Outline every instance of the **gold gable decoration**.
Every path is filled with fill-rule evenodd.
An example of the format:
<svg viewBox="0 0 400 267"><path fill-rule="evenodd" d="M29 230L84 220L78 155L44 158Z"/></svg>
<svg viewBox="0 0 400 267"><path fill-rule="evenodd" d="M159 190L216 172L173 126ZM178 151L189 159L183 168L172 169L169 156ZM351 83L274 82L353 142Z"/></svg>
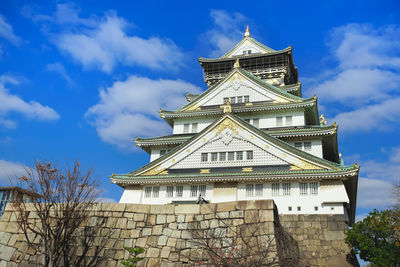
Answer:
<svg viewBox="0 0 400 267"><path fill-rule="evenodd" d="M166 169L167 168L160 168L161 164L159 165L158 165L144 173L141 174L141 176L152 176L160 174L168 174L164 172Z"/></svg>
<svg viewBox="0 0 400 267"><path fill-rule="evenodd" d="M228 128L237 134L239 134L238 129L242 129L243 128L236 123L230 119L228 118L227 118L219 124L213 131L216 131L215 136L219 135L222 131Z"/></svg>
<svg viewBox="0 0 400 267"><path fill-rule="evenodd" d="M299 159L300 163L298 164L293 163L293 166L291 166L290 170L316 170L323 169L323 168L314 164L307 162L303 160Z"/></svg>

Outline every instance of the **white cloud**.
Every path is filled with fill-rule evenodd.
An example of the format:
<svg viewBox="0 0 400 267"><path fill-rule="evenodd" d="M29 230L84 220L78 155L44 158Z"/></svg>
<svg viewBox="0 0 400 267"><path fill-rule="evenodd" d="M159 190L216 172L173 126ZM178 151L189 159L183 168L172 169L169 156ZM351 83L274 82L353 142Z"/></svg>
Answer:
<svg viewBox="0 0 400 267"><path fill-rule="evenodd" d="M194 93L200 92L200 89L190 83L180 80L152 80L146 77L130 76L127 80L115 82L111 87L105 89L101 89L99 94L100 98L99 103L89 108L85 115L89 122L95 126L100 137L104 141L125 148L133 147L133 139L137 136L154 136L170 133L171 129L165 122L159 119L158 111L160 107L168 110L172 110L182 106L185 102L184 93L190 91Z"/></svg>
<svg viewBox="0 0 400 267"><path fill-rule="evenodd" d="M12 26L8 23L7 22L5 18L1 14L0 17L0 37L7 39L9 41L15 45L19 45L21 41L20 37L19 37L14 34Z"/></svg>
<svg viewBox="0 0 400 267"><path fill-rule="evenodd" d="M19 83L17 79L13 77L5 75L1 75L0 78L0 125L7 128L16 128L16 122L11 119L5 117L11 113L17 113L21 114L30 119L45 120L56 120L59 118L59 114L53 109L47 106L43 106L43 105L35 101L31 101L27 102L20 98L19 96L11 94L6 86L7 84L11 84L15 85Z"/></svg>
<svg viewBox="0 0 400 267"><path fill-rule="evenodd" d="M54 63L46 65L46 70L49 71L55 72L59 74L70 84L72 84L72 80L67 73L64 67L61 63L57 62Z"/></svg>
<svg viewBox="0 0 400 267"><path fill-rule="evenodd" d="M25 173L26 173L27 166L24 165L20 163L7 161L0 159L0 182L2 186L13 184L17 184L19 182L15 179L17 178Z"/></svg>
<svg viewBox="0 0 400 267"><path fill-rule="evenodd" d="M390 208L393 203L393 199L391 197L391 190L393 185L386 181L376 179L364 178L359 178L358 190L357 201L357 207L362 208L367 208L371 209L376 208Z"/></svg>
<svg viewBox="0 0 400 267"><path fill-rule="evenodd" d="M243 14L235 12L236 13L231 14L224 10L211 10L210 15L212 18L215 25L214 29L206 32L203 39L212 46L212 50L209 56L215 57L219 57L226 53L235 45L240 41L243 36L246 25L246 22L249 20Z"/></svg>

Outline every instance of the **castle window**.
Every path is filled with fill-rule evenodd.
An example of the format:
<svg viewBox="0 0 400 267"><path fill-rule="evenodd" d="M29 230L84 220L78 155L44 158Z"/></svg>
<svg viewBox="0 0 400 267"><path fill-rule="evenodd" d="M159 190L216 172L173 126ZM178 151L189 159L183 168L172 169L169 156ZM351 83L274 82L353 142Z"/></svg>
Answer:
<svg viewBox="0 0 400 267"><path fill-rule="evenodd" d="M151 187L145 187L145 198L151 198L149 197L157 198L159 197L159 193L160 187L158 186L155 186Z"/></svg>
<svg viewBox="0 0 400 267"><path fill-rule="evenodd" d="M243 151L239 151L237 152L236 153L236 160L243 160Z"/></svg>
<svg viewBox="0 0 400 267"><path fill-rule="evenodd" d="M280 185L279 183L273 183L272 186L272 194L273 196L277 196L279 195L279 191Z"/></svg>
<svg viewBox="0 0 400 267"><path fill-rule="evenodd" d="M226 152L220 152L219 155L219 161L225 161L226 159Z"/></svg>
<svg viewBox="0 0 400 267"><path fill-rule="evenodd" d="M190 124L186 123L188 124L184 124L184 133L189 133L189 130Z"/></svg>
<svg viewBox="0 0 400 267"><path fill-rule="evenodd" d="M183 186L176 186L176 197L182 197L183 195Z"/></svg>
<svg viewBox="0 0 400 267"><path fill-rule="evenodd" d="M223 100L224 104L225 104L229 101L229 97L224 97Z"/></svg>
<svg viewBox="0 0 400 267"><path fill-rule="evenodd" d="M318 206L315 206L314 209L316 211L318 211Z"/></svg>
<svg viewBox="0 0 400 267"><path fill-rule="evenodd" d="M255 195L258 196L263 196L263 184L256 184L255 187Z"/></svg>
<svg viewBox="0 0 400 267"><path fill-rule="evenodd" d="M277 127L282 126L283 126L283 120L282 122L283 118L280 116L278 117L276 117L276 125Z"/></svg>
<svg viewBox="0 0 400 267"><path fill-rule="evenodd" d="M208 153L201 153L201 161L203 162L207 162L208 160Z"/></svg>
<svg viewBox="0 0 400 267"><path fill-rule="evenodd" d="M284 183L282 184L283 186L283 195L290 195L291 188L291 184L289 183Z"/></svg>
<svg viewBox="0 0 400 267"><path fill-rule="evenodd" d="M318 193L318 182L310 182L310 194L313 195L317 195Z"/></svg>
<svg viewBox="0 0 400 267"><path fill-rule="evenodd" d="M230 100L231 104L235 104L235 97L230 97Z"/></svg>
<svg viewBox="0 0 400 267"><path fill-rule="evenodd" d="M157 198L159 197L159 193L160 187L158 186L154 186L156 187L152 187L152 196L153 198Z"/></svg>
<svg viewBox="0 0 400 267"><path fill-rule="evenodd" d="M299 205L297 208L297 211L301 211L301 207Z"/></svg>
<svg viewBox="0 0 400 267"><path fill-rule="evenodd" d="M205 197L206 195L206 185L199 185L199 192L202 197Z"/></svg>
<svg viewBox="0 0 400 267"><path fill-rule="evenodd" d="M311 142L304 142L304 150L307 151L311 151Z"/></svg>
<svg viewBox="0 0 400 267"><path fill-rule="evenodd" d="M244 96L244 102L247 103L249 102L249 96L247 95L248 96Z"/></svg>
<svg viewBox="0 0 400 267"><path fill-rule="evenodd" d="M286 116L286 126L291 126L292 124L292 116Z"/></svg>
<svg viewBox="0 0 400 267"><path fill-rule="evenodd" d="M228 152L228 160L230 161L234 160L234 152Z"/></svg>
<svg viewBox="0 0 400 267"><path fill-rule="evenodd" d="M212 154L211 152L211 161L217 161L218 159L218 153L217 152L213 152Z"/></svg>
<svg viewBox="0 0 400 267"><path fill-rule="evenodd" d="M195 197L199 196L197 194L198 190L198 186L196 185L192 185L191 188L190 193L191 191L191 197Z"/></svg>
<svg viewBox="0 0 400 267"><path fill-rule="evenodd" d="M300 183L300 195L307 195L308 193L308 183Z"/></svg>
<svg viewBox="0 0 400 267"><path fill-rule="evenodd" d="M259 119L258 118L254 118L253 121L253 126L258 128L259 126Z"/></svg>
<svg viewBox="0 0 400 267"><path fill-rule="evenodd" d="M243 50L243 55L246 55L247 51L245 50Z"/></svg>
<svg viewBox="0 0 400 267"><path fill-rule="evenodd" d="M145 187L145 198L150 198L151 197L152 187Z"/></svg>
<svg viewBox="0 0 400 267"><path fill-rule="evenodd" d="M248 50L247 53L250 54L251 54L251 50Z"/></svg>
<svg viewBox="0 0 400 267"><path fill-rule="evenodd" d="M192 123L192 133L196 133L198 128L198 123Z"/></svg>
<svg viewBox="0 0 400 267"><path fill-rule="evenodd" d="M246 119L244 120L248 123L250 123L250 119Z"/></svg>
<svg viewBox="0 0 400 267"><path fill-rule="evenodd" d="M288 211L292 211L292 207L290 206L288 206Z"/></svg>
<svg viewBox="0 0 400 267"><path fill-rule="evenodd" d="M237 103L242 103L243 101L243 97L242 96L238 96L237 99Z"/></svg>
<svg viewBox="0 0 400 267"><path fill-rule="evenodd" d="M251 197L254 196L254 184L246 184L246 195L247 197Z"/></svg>
<svg viewBox="0 0 400 267"><path fill-rule="evenodd" d="M167 186L167 197L169 198L173 197L174 187L175 186Z"/></svg>
<svg viewBox="0 0 400 267"><path fill-rule="evenodd" d="M160 156L161 156L165 155L167 151L165 150L160 150Z"/></svg>
<svg viewBox="0 0 400 267"><path fill-rule="evenodd" d="M302 143L300 142L296 142L295 145L296 148L302 150Z"/></svg>
<svg viewBox="0 0 400 267"><path fill-rule="evenodd" d="M247 160L253 160L253 151L248 151L247 150L246 155Z"/></svg>

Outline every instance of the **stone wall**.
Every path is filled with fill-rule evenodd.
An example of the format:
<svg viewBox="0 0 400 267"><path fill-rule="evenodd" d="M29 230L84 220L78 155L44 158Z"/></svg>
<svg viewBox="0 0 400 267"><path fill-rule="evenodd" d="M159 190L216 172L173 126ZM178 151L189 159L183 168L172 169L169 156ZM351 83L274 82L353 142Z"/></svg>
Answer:
<svg viewBox="0 0 400 267"><path fill-rule="evenodd" d="M103 240L104 249L97 255L106 259L100 266L121 266L120 261L129 257L128 253L124 251L123 246L145 248L144 259L138 266L191 266L199 264L194 259L200 254L193 244L194 226L202 225L203 229L224 229L233 224L237 227L246 227L252 224L258 225L263 231L259 235L278 238L271 253L276 257L300 256L303 264L307 266L351 266L346 261L346 255L350 252L343 240L344 220L341 216L313 215L287 215L279 216L272 200L261 200L257 201L244 201L197 205L148 205L103 203L96 205L88 225L97 225L102 218L107 218L98 233L104 239L97 239L97 245ZM35 250L27 245L24 236L17 227L15 214L9 204L0 220L0 266L37 266L32 263L39 261ZM96 250L92 247L88 255L93 256ZM225 229L225 233L229 234L229 230ZM31 218L35 219L34 213Z"/></svg>

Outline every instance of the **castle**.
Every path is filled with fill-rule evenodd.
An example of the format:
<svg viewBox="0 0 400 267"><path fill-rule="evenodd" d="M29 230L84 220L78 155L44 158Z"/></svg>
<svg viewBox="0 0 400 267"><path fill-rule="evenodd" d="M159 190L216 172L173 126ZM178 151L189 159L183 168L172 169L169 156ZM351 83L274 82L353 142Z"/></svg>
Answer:
<svg viewBox="0 0 400 267"><path fill-rule="evenodd" d="M355 219L357 188L359 167L355 164L350 166L345 166L338 151L337 132L337 124L327 125L323 116L318 113L317 97L303 98L291 47L280 50L271 49L252 38L248 26L242 40L220 58L198 58L203 69L207 89L199 95L187 94L187 104L176 110L160 110L160 115L173 129L171 135L149 138L136 138L136 145L150 154L150 163L127 174L113 174L110 181L124 188L120 203L161 204L174 203L179 204L205 202L215 203L232 201L273 199L277 206L280 214L339 214L345 216L347 223L352 224Z"/></svg>

